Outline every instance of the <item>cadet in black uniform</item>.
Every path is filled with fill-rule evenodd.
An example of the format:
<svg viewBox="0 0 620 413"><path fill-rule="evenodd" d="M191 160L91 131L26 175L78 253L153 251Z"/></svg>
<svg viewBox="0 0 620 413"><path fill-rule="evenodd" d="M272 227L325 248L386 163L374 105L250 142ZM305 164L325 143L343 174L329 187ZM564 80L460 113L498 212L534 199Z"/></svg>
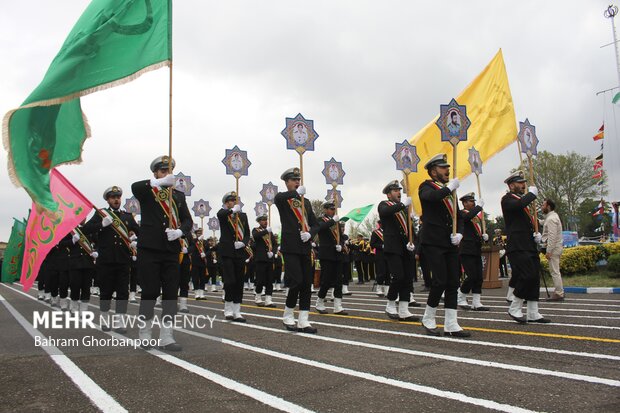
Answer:
<svg viewBox="0 0 620 413"><path fill-rule="evenodd" d="M170 189L175 183L175 177L171 172L176 163L167 156L160 156L151 163L150 168L154 176L149 180L135 182L132 186L133 195L139 200L141 209L141 228L139 237L137 261L142 291L139 313L142 320L146 320L145 325L140 329L139 336L140 340L150 340L152 335L152 319L154 315L155 300L162 292L162 321L170 321L177 313L177 294L179 282L179 254L182 250L180 239L183 235L189 237L193 222L187 206L184 193L172 189L172 201L169 197ZM162 326L160 333L160 348L170 351L181 351L181 347L174 339L172 325Z"/></svg>
<svg viewBox="0 0 620 413"><path fill-rule="evenodd" d="M452 211L452 191L457 189L459 185L458 179L449 181L450 166L447 162L447 155L439 154L429 160L425 166L431 179L423 182L419 188L419 197L421 201L423 222L422 246L432 272L432 281L422 324L429 335L441 335L437 329L435 319L436 310L442 295L445 291L445 312L444 335L458 337L469 337L470 333L465 331L457 324L457 292L461 274L458 253L458 246L462 239L462 220L457 219L457 232L452 235L453 213L458 213L458 206L456 211Z"/></svg>
<svg viewBox="0 0 620 413"><path fill-rule="evenodd" d="M317 333L316 328L312 327L308 321L311 297L311 285L313 281L313 267L311 257L311 240L318 230L318 225L309 200L304 198L303 211L302 209L301 196L305 195L305 187L300 185L301 176L298 168L292 168L285 171L280 177L286 184L287 191L278 193L274 199L279 212L282 230L281 251L284 257L285 273L285 284L289 289L283 316L283 322L288 330L309 333ZM297 327L295 326L294 309L299 299L299 316Z"/></svg>
<svg viewBox="0 0 620 413"><path fill-rule="evenodd" d="M330 287L334 289L334 301L333 314L345 315L349 314L342 308L342 264L343 234L337 232L340 232L339 218L335 213L336 208L333 202L328 201L323 203L324 214L319 220L319 253L321 268L320 288L315 307L317 312L323 314L327 313L325 306L324 300Z"/></svg>
<svg viewBox="0 0 620 413"><path fill-rule="evenodd" d="M476 206L475 194L473 192L467 194L460 198L464 209L458 212L463 222L463 238L460 244L459 257L466 276L461 285L457 293L457 304L459 308L471 309L475 311L489 311L489 308L482 305L481 300L482 285L483 281L481 252L482 242L488 241L488 235L482 233L482 217L480 214L484 205L484 201L480 200ZM467 293L472 292L473 298L471 308L467 301Z"/></svg>
<svg viewBox="0 0 620 413"><path fill-rule="evenodd" d="M98 253L93 250L92 244L84 234L79 226L71 232L73 244L69 249L69 273L70 295L71 302L70 307L70 312L84 311L88 311L88 305L90 298L90 288L95 267L93 260L98 257Z"/></svg>
<svg viewBox="0 0 620 413"><path fill-rule="evenodd" d="M522 171L517 171L509 176L504 182L508 185L510 192L503 196L501 203L507 238L506 252L512 268L512 277L510 281L510 288L514 288L514 297L509 308L509 316L519 323L533 322L550 323L549 319L543 317L538 310L540 283L540 260L537 245L541 240L541 234L534 230L534 221L537 216L530 211L530 205L536 198L538 190L535 186L529 186L529 192L525 194L526 181ZM524 300L527 300L527 317L523 315L522 308Z"/></svg>
<svg viewBox="0 0 620 413"><path fill-rule="evenodd" d="M234 191L225 194L222 199L223 207L217 212L221 234L218 250L222 258L222 276L224 284L225 296L224 315L226 320L241 322L247 321L241 315L241 302L242 304L246 260L247 256L245 249L250 239L250 231L246 214L241 211L241 207L237 202L237 195Z"/></svg>
<svg viewBox="0 0 620 413"><path fill-rule="evenodd" d="M379 217L382 223L384 240L384 253L388 271L391 276L390 286L388 290L386 312L389 318L401 321L419 321L419 318L410 313L408 309L415 265L415 260L413 254L415 247L413 243L409 241L409 231L407 209L411 202L411 198L407 197L401 202L401 188L397 180L387 183L382 192L389 198L380 202L378 206ZM396 307L396 297L400 298L397 311Z"/></svg>
<svg viewBox="0 0 620 413"><path fill-rule="evenodd" d="M83 227L83 232L88 236L97 236L97 247L98 257L96 263L96 270L98 274L100 290L100 306L101 316L110 320L109 326L102 323L102 330L109 331L112 325L115 326L115 331L122 334L127 333L122 318L126 316L129 293L129 276L132 253L132 249L135 248L135 241L130 241L129 231L139 234L139 228L132 214L120 210L121 203L122 189L116 185L106 189L103 194L103 198L107 201L108 207L95 214ZM116 314L112 321L109 317L112 295L116 291Z"/></svg>
<svg viewBox="0 0 620 413"><path fill-rule="evenodd" d="M387 265L385 261L385 256L383 250L384 246L383 231L381 220L377 220L378 227L372 232L370 240L370 246L375 250L375 267L377 295L380 297L387 295L389 288L389 278L387 272Z"/></svg>
<svg viewBox="0 0 620 413"><path fill-rule="evenodd" d="M273 308L277 306L272 302L273 286L274 247L273 240L273 236L271 228L267 226L268 218L265 214L256 218L259 226L252 230L252 237L254 241L255 251L254 257L255 267L255 303L259 306L263 306ZM262 301L261 295L264 287L265 293L265 302Z"/></svg>

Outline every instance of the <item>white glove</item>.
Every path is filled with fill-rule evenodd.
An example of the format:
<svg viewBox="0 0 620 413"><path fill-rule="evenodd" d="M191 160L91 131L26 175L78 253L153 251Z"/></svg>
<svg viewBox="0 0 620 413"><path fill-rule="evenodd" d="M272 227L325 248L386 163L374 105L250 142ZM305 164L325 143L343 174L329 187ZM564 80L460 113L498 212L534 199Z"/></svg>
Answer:
<svg viewBox="0 0 620 413"><path fill-rule="evenodd" d="M112 224L113 220L111 217L107 216L105 216L102 220L102 227L106 227Z"/></svg>
<svg viewBox="0 0 620 413"><path fill-rule="evenodd" d="M415 250L415 246L412 242L408 242L406 246L407 250L413 252Z"/></svg>
<svg viewBox="0 0 620 413"><path fill-rule="evenodd" d="M334 215L332 218L334 222L339 222L340 219L338 215Z"/></svg>
<svg viewBox="0 0 620 413"><path fill-rule="evenodd" d="M345 245L348 245L346 246L350 245L350 241L348 239L345 241Z"/></svg>
<svg viewBox="0 0 620 413"><path fill-rule="evenodd" d="M541 233L537 232L536 231L533 235L533 237L536 243L540 243L542 239L542 237Z"/></svg>
<svg viewBox="0 0 620 413"><path fill-rule="evenodd" d="M204 253L200 253L200 257L202 258L206 258L206 254Z"/></svg>
<svg viewBox="0 0 620 413"><path fill-rule="evenodd" d="M449 191L453 191L459 188L460 184L460 180L459 182L458 178L454 178L454 179L448 182L447 187L451 190Z"/></svg>
<svg viewBox="0 0 620 413"><path fill-rule="evenodd" d="M272 233L272 231L271 227L267 227L266 230L270 233Z"/></svg>
<svg viewBox="0 0 620 413"><path fill-rule="evenodd" d="M130 246L130 247L135 249L136 247L137 249L137 241L133 240L135 241L131 241Z"/></svg>
<svg viewBox="0 0 620 413"><path fill-rule="evenodd" d="M151 178L150 183L151 186L160 187L169 187L174 186L176 182L176 177L172 174L170 174L162 178Z"/></svg>
<svg viewBox="0 0 620 413"><path fill-rule="evenodd" d="M241 207L240 204L235 204L232 209L232 212L235 213L239 213L241 211Z"/></svg>
<svg viewBox="0 0 620 413"><path fill-rule="evenodd" d="M133 234L129 237L130 241L135 241L137 240L137 236L134 234Z"/></svg>
<svg viewBox="0 0 620 413"><path fill-rule="evenodd" d="M415 212L416 211L412 211L410 215L411 219L414 220L415 220L415 219L417 216Z"/></svg>
<svg viewBox="0 0 620 413"><path fill-rule="evenodd" d="M300 234L301 241L305 243L306 242L310 240L311 236L312 235L308 232L301 231Z"/></svg>
<svg viewBox="0 0 620 413"><path fill-rule="evenodd" d="M98 258L98 252L94 251L89 255L93 258L96 259Z"/></svg>
<svg viewBox="0 0 620 413"><path fill-rule="evenodd" d="M217 260L215 258L213 261L214 264L217 264Z"/></svg>
<svg viewBox="0 0 620 413"><path fill-rule="evenodd" d="M200 241L204 240L204 235L200 235L198 238L198 240L202 240Z"/></svg>
<svg viewBox="0 0 620 413"><path fill-rule="evenodd" d="M243 242L239 241L235 241L234 244L234 248L236 249L240 249L245 247L245 244Z"/></svg>
<svg viewBox="0 0 620 413"><path fill-rule="evenodd" d="M528 192L532 193L536 196L538 196L538 191L537 187L533 186L531 186L528 188Z"/></svg>
<svg viewBox="0 0 620 413"><path fill-rule="evenodd" d="M314 242L312 242L311 245L313 248L316 248L316 243Z"/></svg>
<svg viewBox="0 0 620 413"><path fill-rule="evenodd" d="M174 229L168 228L165 230L167 237L168 241L173 241L179 239L183 234L181 230L179 229Z"/></svg>
<svg viewBox="0 0 620 413"><path fill-rule="evenodd" d="M185 247L182 248L182 253L185 254L189 253L188 252L187 248Z"/></svg>
<svg viewBox="0 0 620 413"><path fill-rule="evenodd" d="M485 203L483 199L479 199L477 203L481 208L483 208L485 204Z"/></svg>
<svg viewBox="0 0 620 413"><path fill-rule="evenodd" d="M273 258L274 255L273 252L269 251L267 253L268 258Z"/></svg>
<svg viewBox="0 0 620 413"><path fill-rule="evenodd" d="M281 246L278 246L278 251L282 250L281 249Z"/></svg>
<svg viewBox="0 0 620 413"><path fill-rule="evenodd" d="M456 246L460 243L463 237L463 235L459 233L455 233L457 234L452 234L450 235L451 243Z"/></svg>
<svg viewBox="0 0 620 413"><path fill-rule="evenodd" d="M137 261L137 255L136 257L135 255L131 257L132 259L132 261Z"/></svg>
<svg viewBox="0 0 620 413"><path fill-rule="evenodd" d="M336 245L335 248L336 246L336 251L339 252L343 251L342 250L342 246L340 245Z"/></svg>
<svg viewBox="0 0 620 413"><path fill-rule="evenodd" d="M412 201L411 197L406 196L401 202L407 207L410 205L411 205Z"/></svg>
<svg viewBox="0 0 620 413"><path fill-rule="evenodd" d="M249 258L245 260L245 263L249 263L250 262L250 258Z"/></svg>
<svg viewBox="0 0 620 413"><path fill-rule="evenodd" d="M302 185L298 187L296 191L300 196L304 196L306 194L306 190L305 186Z"/></svg>
<svg viewBox="0 0 620 413"><path fill-rule="evenodd" d="M489 235L485 233L485 234L482 235L482 238L484 242L487 242L489 238L488 236Z"/></svg>
<svg viewBox="0 0 620 413"><path fill-rule="evenodd" d="M76 233L72 236L72 240L73 244L76 244L80 239L80 235Z"/></svg>
<svg viewBox="0 0 620 413"><path fill-rule="evenodd" d="M499 255L501 259L505 254L506 253L505 249L501 249L500 251L499 249Z"/></svg>

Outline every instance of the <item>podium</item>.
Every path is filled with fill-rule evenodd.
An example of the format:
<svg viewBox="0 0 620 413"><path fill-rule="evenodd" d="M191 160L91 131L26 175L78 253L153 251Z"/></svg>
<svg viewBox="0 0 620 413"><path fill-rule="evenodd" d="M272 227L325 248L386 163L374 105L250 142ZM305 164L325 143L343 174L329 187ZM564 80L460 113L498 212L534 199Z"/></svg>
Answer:
<svg viewBox="0 0 620 413"><path fill-rule="evenodd" d="M503 287L503 283L499 278L499 259L500 261L499 253L500 247L496 245L487 245L482 246L483 283L482 288L487 289L495 289Z"/></svg>

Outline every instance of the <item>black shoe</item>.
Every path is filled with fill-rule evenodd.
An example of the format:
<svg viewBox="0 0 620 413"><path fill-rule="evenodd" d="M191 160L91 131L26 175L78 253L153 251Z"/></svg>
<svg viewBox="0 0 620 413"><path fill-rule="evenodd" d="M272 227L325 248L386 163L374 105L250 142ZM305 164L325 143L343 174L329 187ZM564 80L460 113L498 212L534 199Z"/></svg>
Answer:
<svg viewBox="0 0 620 413"><path fill-rule="evenodd" d="M464 310L469 310L473 308L468 305L458 305L458 308Z"/></svg>
<svg viewBox="0 0 620 413"><path fill-rule="evenodd" d="M265 306L264 302L259 302L261 303L256 303L255 302L256 306L260 307L264 307Z"/></svg>
<svg viewBox="0 0 620 413"><path fill-rule="evenodd" d="M273 304L265 305L264 306L264 307L269 308L277 308L277 305L272 303Z"/></svg>
<svg viewBox="0 0 620 413"><path fill-rule="evenodd" d="M159 346L159 349L165 351L177 352L182 351L182 346L175 342L164 346Z"/></svg>
<svg viewBox="0 0 620 413"><path fill-rule="evenodd" d="M140 347L141 348L144 350L148 350L146 351L153 349L153 346L149 344L141 344Z"/></svg>
<svg viewBox="0 0 620 413"><path fill-rule="evenodd" d="M242 317L236 317L238 318L233 318L232 320L233 322L242 323L246 323L246 319Z"/></svg>
<svg viewBox="0 0 620 413"><path fill-rule="evenodd" d="M346 292L348 293L344 293L341 295L346 296L351 296L352 294L352 292Z"/></svg>
<svg viewBox="0 0 620 413"><path fill-rule="evenodd" d="M471 336L471 333L463 330L459 330L461 331L451 332L445 332L444 330L444 336L451 337L465 338Z"/></svg>
<svg viewBox="0 0 620 413"><path fill-rule="evenodd" d="M416 301L411 301L413 302L409 302L409 307L421 307L421 304Z"/></svg>
<svg viewBox="0 0 620 413"><path fill-rule="evenodd" d="M111 327L110 326L106 326L102 325L101 328L102 331L107 332L111 331Z"/></svg>
<svg viewBox="0 0 620 413"><path fill-rule="evenodd" d="M323 310L315 309L316 312L320 314L328 314L328 311L327 310Z"/></svg>
<svg viewBox="0 0 620 413"><path fill-rule="evenodd" d="M528 318L527 322L532 323L551 323L551 320L543 317L535 320L529 320Z"/></svg>
<svg viewBox="0 0 620 413"><path fill-rule="evenodd" d="M420 320L420 318L416 316L408 316L410 317L402 318L399 317L398 320L402 322L419 322Z"/></svg>
<svg viewBox="0 0 620 413"><path fill-rule="evenodd" d="M390 313L386 311L387 312L385 312L388 317L389 318L394 320L398 320L399 318L397 313Z"/></svg>
<svg viewBox="0 0 620 413"><path fill-rule="evenodd" d="M524 317L518 317L511 315L513 314L508 313L509 316L514 320L521 324L525 324L527 323L527 319Z"/></svg>
<svg viewBox="0 0 620 413"><path fill-rule="evenodd" d="M225 320L232 321L234 320L234 317L232 316L225 316Z"/></svg>
<svg viewBox="0 0 620 413"><path fill-rule="evenodd" d="M185 308L184 309L180 309L179 312L182 313L189 313L189 309Z"/></svg>
<svg viewBox="0 0 620 413"><path fill-rule="evenodd" d="M286 324L284 323L285 328L289 331L296 332L298 331L296 324Z"/></svg>
<svg viewBox="0 0 620 413"><path fill-rule="evenodd" d="M476 311L490 311L490 308L488 307L483 306L477 307L473 307L472 305L471 310Z"/></svg>
<svg viewBox="0 0 620 413"><path fill-rule="evenodd" d="M427 334L427 335L434 336L441 336L441 331L436 328L432 329L428 328L422 324L423 327Z"/></svg>
<svg viewBox="0 0 620 413"><path fill-rule="evenodd" d="M297 328L297 331L301 333L313 334L317 334L317 329L313 327L309 326L307 327L301 328Z"/></svg>
<svg viewBox="0 0 620 413"><path fill-rule="evenodd" d="M339 315L348 315L348 312L347 312L343 310L339 312L335 312L332 314Z"/></svg>
<svg viewBox="0 0 620 413"><path fill-rule="evenodd" d="M123 328L117 328L113 330L115 331L114 332L118 333L119 334L125 334L127 333L127 329Z"/></svg>

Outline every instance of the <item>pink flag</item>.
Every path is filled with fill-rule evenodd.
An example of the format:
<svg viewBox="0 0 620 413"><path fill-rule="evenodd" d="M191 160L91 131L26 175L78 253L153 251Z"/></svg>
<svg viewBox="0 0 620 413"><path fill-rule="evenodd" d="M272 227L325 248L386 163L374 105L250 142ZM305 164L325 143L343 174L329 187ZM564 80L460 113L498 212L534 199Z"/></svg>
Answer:
<svg viewBox="0 0 620 413"><path fill-rule="evenodd" d="M76 227L82 221L86 218L93 208L93 204L86 198L56 169L52 169L50 176L50 189L54 199L59 204L58 211L52 212L47 210L37 211L36 206L33 204L31 213L27 224L25 240L25 247L20 281L24 291L28 291L36 279L43 260L52 248L59 243L61 239Z"/></svg>

